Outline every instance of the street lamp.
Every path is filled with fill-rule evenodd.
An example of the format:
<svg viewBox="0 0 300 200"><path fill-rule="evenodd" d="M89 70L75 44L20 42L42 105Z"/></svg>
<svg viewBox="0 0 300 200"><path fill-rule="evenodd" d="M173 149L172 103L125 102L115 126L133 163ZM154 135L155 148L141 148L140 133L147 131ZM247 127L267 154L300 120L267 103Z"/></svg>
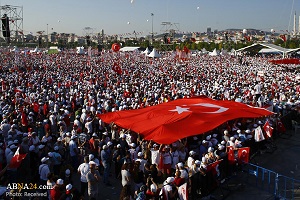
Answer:
<svg viewBox="0 0 300 200"><path fill-rule="evenodd" d="M48 49L48 41L49 43L48 39L49 41L48 32L48 22L47 25L47 34L46 39L47 47Z"/></svg>
<svg viewBox="0 0 300 200"><path fill-rule="evenodd" d="M151 38L151 42L153 46L154 35L153 28L153 18L154 14L152 13L151 12L152 22L152 31L151 35L152 33Z"/></svg>

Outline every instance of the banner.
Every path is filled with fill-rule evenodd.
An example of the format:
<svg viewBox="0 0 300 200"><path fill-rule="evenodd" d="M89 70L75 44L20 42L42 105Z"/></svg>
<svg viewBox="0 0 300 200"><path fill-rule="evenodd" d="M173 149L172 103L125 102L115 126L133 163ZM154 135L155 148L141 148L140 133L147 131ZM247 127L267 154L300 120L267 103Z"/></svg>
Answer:
<svg viewBox="0 0 300 200"><path fill-rule="evenodd" d="M187 183L186 183L182 185L178 188L178 192L179 198L181 200L188 200L188 196Z"/></svg>
<svg viewBox="0 0 300 200"><path fill-rule="evenodd" d="M262 130L260 126L259 126L255 129L255 133L254 138L255 142L259 142L265 140L265 138L263 134Z"/></svg>

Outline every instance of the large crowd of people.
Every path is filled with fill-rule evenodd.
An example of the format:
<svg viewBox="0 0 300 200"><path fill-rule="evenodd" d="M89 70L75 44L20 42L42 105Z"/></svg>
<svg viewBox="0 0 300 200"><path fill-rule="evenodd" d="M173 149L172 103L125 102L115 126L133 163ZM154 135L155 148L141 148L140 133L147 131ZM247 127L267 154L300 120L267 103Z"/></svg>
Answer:
<svg viewBox="0 0 300 200"><path fill-rule="evenodd" d="M58 54L34 54L10 52L6 49L1 49L0 60L1 81L0 118L0 151L1 185L26 181L51 186L47 191L47 199L85 199L100 199L101 188L98 187L100 182L110 187L113 179L119 179L121 184L120 199L178 199L178 188L186 183L190 199L207 196L218 183L225 181L234 171L235 166L228 161L228 147L235 149L242 147L250 147L257 150L263 146L254 140L254 130L268 121L278 135L285 130L278 127L279 118L294 109L299 114L300 92L300 75L295 66L280 66L269 63L268 58L261 56L239 56L225 55L219 56L199 55L180 60L175 53L169 52L162 53L162 58L157 59L149 58L139 52L121 52L103 51L96 56L78 55L72 52L65 51ZM182 139L169 145L160 144L145 140L138 134L113 124L105 124L101 119L101 114L148 107L186 97L205 95L213 99L237 101L254 106L271 108L275 114L267 118L253 119L239 119L228 122L209 132ZM14 169L10 164L16 152L27 155L19 167ZM207 166L222 159L217 175Z"/></svg>

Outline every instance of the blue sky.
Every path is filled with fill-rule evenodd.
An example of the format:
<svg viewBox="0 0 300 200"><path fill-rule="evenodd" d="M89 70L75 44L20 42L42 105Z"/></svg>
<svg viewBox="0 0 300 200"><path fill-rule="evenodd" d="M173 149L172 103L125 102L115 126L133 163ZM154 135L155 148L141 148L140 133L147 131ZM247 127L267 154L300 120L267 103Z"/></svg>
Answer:
<svg viewBox="0 0 300 200"><path fill-rule="evenodd" d="M300 10L300 0L199 0L134 0L133 4L130 0L0 0L1 6L6 5L23 6L23 17L24 21L23 25L25 34L42 30L46 31L48 23L48 32L54 31L59 32L74 33L81 35L85 35L84 27L91 27L93 33L100 32L101 28L108 34L117 34L137 32L142 32L144 36L150 33L152 28L151 23L152 22L151 13L154 13L153 20L154 28L154 32L161 33L167 28L160 24L166 21L173 23L180 31L203 32L209 27L220 30L228 28L254 28L269 31L273 28L277 33L281 30L293 30L293 18L290 20L292 10L297 12L297 21L299 20Z"/></svg>

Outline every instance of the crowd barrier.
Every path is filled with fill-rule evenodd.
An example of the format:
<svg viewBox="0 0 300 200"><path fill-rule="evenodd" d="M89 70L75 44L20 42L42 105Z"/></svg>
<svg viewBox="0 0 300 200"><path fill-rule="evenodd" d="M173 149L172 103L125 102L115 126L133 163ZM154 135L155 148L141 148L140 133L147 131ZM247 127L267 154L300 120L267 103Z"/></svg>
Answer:
<svg viewBox="0 0 300 200"><path fill-rule="evenodd" d="M291 199L291 200L300 198L300 180L299 180L285 176L268 169L258 166L254 164L248 163L249 164L245 164L243 171L247 173L247 178L246 180L248 184L253 185L273 195L274 199Z"/></svg>

